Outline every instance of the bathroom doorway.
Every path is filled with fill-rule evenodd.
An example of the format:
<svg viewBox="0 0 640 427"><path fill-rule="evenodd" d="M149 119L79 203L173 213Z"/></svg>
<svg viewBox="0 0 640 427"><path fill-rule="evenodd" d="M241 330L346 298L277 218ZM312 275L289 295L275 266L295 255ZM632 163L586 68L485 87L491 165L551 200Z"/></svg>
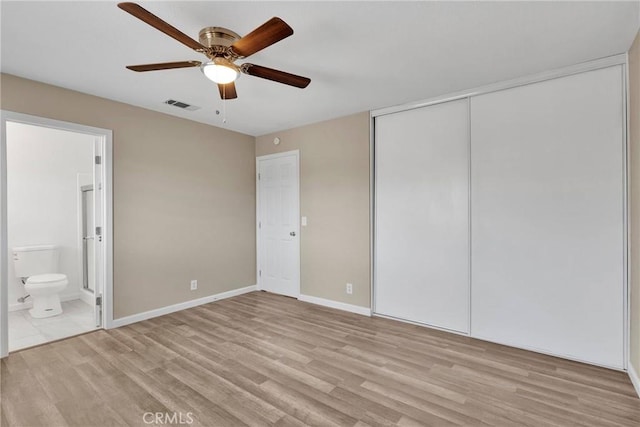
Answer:
<svg viewBox="0 0 640 427"><path fill-rule="evenodd" d="M0 298L0 355L25 348L110 326L112 319L110 300L112 295L111 206L111 131L10 112L2 111L2 143L0 147L0 167L2 182L0 189L0 271L1 275Z"/></svg>

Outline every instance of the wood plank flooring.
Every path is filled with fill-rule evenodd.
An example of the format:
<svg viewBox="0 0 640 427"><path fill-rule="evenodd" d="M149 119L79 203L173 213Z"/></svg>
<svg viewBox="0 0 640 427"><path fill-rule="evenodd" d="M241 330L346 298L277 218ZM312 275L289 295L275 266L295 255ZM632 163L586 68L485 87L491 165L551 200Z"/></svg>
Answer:
<svg viewBox="0 0 640 427"><path fill-rule="evenodd" d="M381 318L370 318L334 310L263 292L255 292L108 331L99 331L11 354L1 362L1 426L149 426L159 412L158 425L207 426L301 426L305 425L340 426L605 426L640 426L640 403L626 374Z"/></svg>

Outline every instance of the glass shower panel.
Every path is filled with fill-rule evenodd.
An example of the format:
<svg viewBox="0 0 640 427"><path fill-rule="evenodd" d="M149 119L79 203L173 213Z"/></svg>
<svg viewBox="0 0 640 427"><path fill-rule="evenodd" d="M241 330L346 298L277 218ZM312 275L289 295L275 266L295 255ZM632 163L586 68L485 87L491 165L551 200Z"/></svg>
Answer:
<svg viewBox="0 0 640 427"><path fill-rule="evenodd" d="M94 193L92 184L82 187L83 233L83 289L93 292L95 288L95 243L94 234L95 230L94 223Z"/></svg>

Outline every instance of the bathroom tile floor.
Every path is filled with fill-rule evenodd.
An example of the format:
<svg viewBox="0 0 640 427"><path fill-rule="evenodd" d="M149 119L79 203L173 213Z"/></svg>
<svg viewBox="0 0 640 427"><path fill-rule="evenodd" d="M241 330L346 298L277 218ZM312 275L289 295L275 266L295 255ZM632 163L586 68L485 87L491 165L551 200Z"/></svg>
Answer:
<svg viewBox="0 0 640 427"><path fill-rule="evenodd" d="M79 299L61 303L63 311L61 315L43 319L35 319L31 317L27 309L8 313L9 327L9 351L13 351L90 331L96 329L94 321L94 308Z"/></svg>

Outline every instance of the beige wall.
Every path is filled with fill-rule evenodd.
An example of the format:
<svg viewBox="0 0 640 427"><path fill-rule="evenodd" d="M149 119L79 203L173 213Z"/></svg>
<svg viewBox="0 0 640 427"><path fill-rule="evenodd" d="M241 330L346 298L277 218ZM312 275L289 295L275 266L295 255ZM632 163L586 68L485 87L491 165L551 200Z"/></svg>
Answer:
<svg viewBox="0 0 640 427"><path fill-rule="evenodd" d="M1 105L2 109L113 130L114 178L114 319L177 303L255 284L255 141L253 137L108 100L8 75L1 75ZM198 279L198 291L189 291L190 279Z"/></svg>
<svg viewBox="0 0 640 427"><path fill-rule="evenodd" d="M307 295L370 308L369 211L369 113L360 113L354 115L262 136L256 139L256 156L300 149L300 195L301 215L308 217L308 226L301 228L301 293ZM353 295L345 294L346 282L353 283ZM282 140L277 146L272 143L275 136Z"/></svg>
<svg viewBox="0 0 640 427"><path fill-rule="evenodd" d="M630 361L636 372L640 374L640 32L639 32L629 52L629 78L630 110L629 114L630 120L630 183L629 187L630 197L630 228L631 234L630 238L631 294L631 339L630 348L631 354Z"/></svg>

